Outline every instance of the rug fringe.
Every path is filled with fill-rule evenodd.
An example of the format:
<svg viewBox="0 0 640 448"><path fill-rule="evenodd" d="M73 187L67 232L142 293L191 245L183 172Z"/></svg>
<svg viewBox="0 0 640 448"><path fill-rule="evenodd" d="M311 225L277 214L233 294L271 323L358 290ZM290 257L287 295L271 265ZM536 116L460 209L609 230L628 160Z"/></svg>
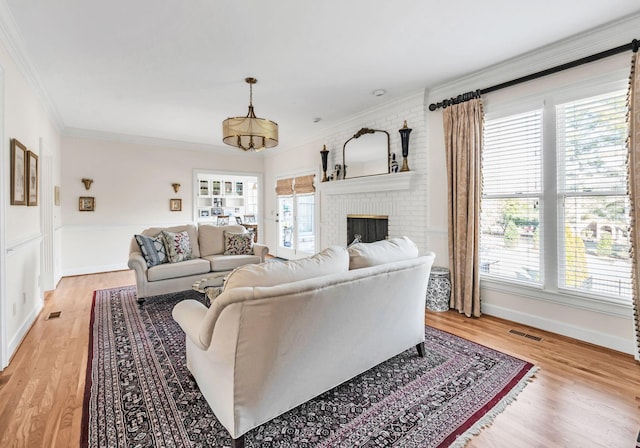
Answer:
<svg viewBox="0 0 640 448"><path fill-rule="evenodd" d="M482 429L489 427L498 415L504 411L508 405L515 401L520 392L528 385L530 381L535 375L539 371L539 367L533 366L511 391L504 397L489 411L464 433L458 436L448 448L463 448L472 438L480 433Z"/></svg>

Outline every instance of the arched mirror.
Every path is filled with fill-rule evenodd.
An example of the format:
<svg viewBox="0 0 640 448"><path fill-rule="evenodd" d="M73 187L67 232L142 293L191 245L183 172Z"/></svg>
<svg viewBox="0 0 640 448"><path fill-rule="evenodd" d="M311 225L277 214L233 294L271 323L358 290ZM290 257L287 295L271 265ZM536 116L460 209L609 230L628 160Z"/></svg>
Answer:
<svg viewBox="0 0 640 448"><path fill-rule="evenodd" d="M380 174L385 174L390 172L390 137L387 131L366 128L362 128L352 137L343 144L343 179Z"/></svg>

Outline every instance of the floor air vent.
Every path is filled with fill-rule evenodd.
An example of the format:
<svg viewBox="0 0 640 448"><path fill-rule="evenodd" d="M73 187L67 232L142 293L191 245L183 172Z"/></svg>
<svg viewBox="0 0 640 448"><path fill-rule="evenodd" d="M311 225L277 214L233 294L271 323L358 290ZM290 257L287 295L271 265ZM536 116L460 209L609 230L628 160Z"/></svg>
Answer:
<svg viewBox="0 0 640 448"><path fill-rule="evenodd" d="M538 336L527 334L523 332L512 329L508 331L510 332L508 333L514 334L518 336L524 337L538 342L542 341L542 338Z"/></svg>
<svg viewBox="0 0 640 448"><path fill-rule="evenodd" d="M46 320L58 318L61 316L61 311L54 311L56 312L52 312L47 316Z"/></svg>

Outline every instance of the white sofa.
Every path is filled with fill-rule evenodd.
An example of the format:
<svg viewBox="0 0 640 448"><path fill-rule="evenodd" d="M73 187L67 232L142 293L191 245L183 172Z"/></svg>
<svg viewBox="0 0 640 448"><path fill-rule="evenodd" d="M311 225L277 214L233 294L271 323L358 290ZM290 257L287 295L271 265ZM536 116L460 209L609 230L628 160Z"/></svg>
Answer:
<svg viewBox="0 0 640 448"><path fill-rule="evenodd" d="M268 252L268 247L258 243L253 244L253 253L240 255L225 255L224 232L241 233L246 233L246 229L240 225L217 226L202 224L198 227L190 224L186 225L164 228L156 227L146 229L139 234L151 237L156 237L164 230L176 233L186 231L189 236L193 258L175 263L165 263L149 267L135 238L131 240L128 266L135 271L138 303L142 303L148 297L190 289L195 281L214 276L221 276L230 272L235 268L247 264L254 264L263 262Z"/></svg>
<svg viewBox="0 0 640 448"><path fill-rule="evenodd" d="M435 258L433 252L419 257L417 247L405 237L373 243L359 243L348 248L333 246L310 258L282 263L270 262L238 268L227 277L223 291L208 308L194 300L183 301L174 306L173 315L186 334L187 366L217 418L230 433L234 447L243 447L245 433L415 345L420 355L424 355L424 325L426 291L431 267Z"/></svg>

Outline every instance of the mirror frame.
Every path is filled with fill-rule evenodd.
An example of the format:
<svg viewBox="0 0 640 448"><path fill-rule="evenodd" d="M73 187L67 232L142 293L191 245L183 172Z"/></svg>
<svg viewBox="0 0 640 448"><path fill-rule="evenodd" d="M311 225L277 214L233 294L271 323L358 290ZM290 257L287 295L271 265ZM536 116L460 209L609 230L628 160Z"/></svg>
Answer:
<svg viewBox="0 0 640 448"><path fill-rule="evenodd" d="M387 137L387 173L376 173L368 175L362 176L358 176L352 177L352 179L358 177L366 177L372 175L382 174L386 174L390 173L390 162L391 158L390 143L390 135L387 131L383 130L374 129L368 128L362 128L345 142L343 146L342 162L342 179L348 179L347 174L347 167L345 163L345 157L346 147L349 142L354 139L357 139L364 135L368 134L372 134L378 132L385 133Z"/></svg>

